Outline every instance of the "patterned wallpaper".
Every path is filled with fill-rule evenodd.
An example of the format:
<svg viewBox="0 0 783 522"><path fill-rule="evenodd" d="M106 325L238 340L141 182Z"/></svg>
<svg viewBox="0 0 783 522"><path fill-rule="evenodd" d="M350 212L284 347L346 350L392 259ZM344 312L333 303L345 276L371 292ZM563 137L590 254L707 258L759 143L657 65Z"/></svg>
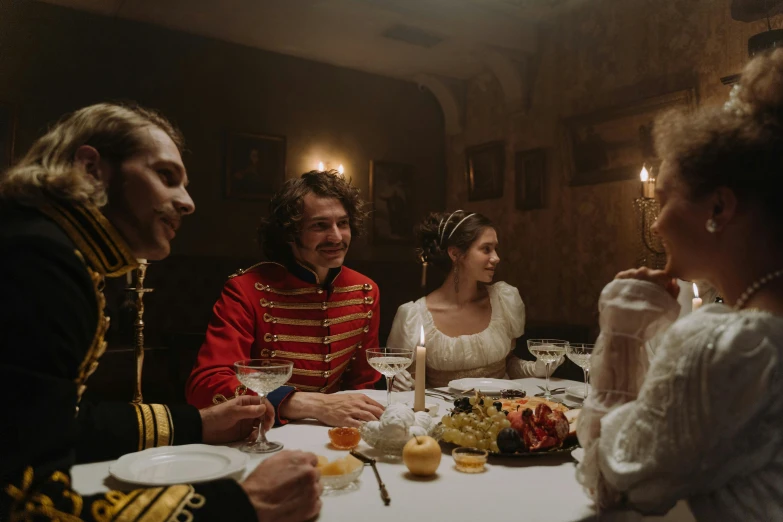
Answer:
<svg viewBox="0 0 783 522"><path fill-rule="evenodd" d="M720 83L720 77L738 72L747 59L746 38L767 28L765 22L742 23L731 20L728 0L594 0L549 22L541 31L540 60L529 111L521 115L508 114L500 87L489 71L470 81L466 90L463 134L451 137L447 145L448 185L448 207L484 212L499 225L501 263L500 278L518 287L527 307L529 321L562 323L595 324L597 298L603 286L619 271L634 265L638 238L632 200L639 195L639 182L629 181L577 187L569 187L570 157L567 153L563 119L689 86L696 88L699 104L721 103L730 89ZM506 175L503 199L467 202L464 147L500 139L506 141ZM521 212L514 208L513 151L545 147L549 156L546 209ZM783 26L783 18L772 19L774 28Z"/></svg>

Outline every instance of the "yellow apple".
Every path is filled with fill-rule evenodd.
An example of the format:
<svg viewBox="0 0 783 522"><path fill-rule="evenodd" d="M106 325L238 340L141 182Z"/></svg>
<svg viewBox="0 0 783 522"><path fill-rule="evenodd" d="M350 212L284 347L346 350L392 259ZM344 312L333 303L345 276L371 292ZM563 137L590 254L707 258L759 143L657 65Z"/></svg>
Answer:
<svg viewBox="0 0 783 522"><path fill-rule="evenodd" d="M429 476L435 474L439 466L441 459L441 449L437 441L431 437L427 436L415 436L408 441L404 447L402 456L404 463L411 473L418 476Z"/></svg>

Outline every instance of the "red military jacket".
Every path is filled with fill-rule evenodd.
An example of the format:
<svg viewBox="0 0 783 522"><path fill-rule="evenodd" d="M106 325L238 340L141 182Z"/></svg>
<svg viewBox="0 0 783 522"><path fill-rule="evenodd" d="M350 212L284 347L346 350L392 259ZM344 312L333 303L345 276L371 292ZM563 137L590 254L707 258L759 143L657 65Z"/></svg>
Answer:
<svg viewBox="0 0 783 522"><path fill-rule="evenodd" d="M280 264L267 262L240 271L230 277L213 309L213 315L202 347L187 384L187 399L190 404L203 408L226 398L232 398L243 389L235 375L234 362L244 359L264 357L277 357L294 362L293 375L288 384L302 391L330 393L344 389L371 389L381 376L367 362L365 349L378 347L379 309L379 292L376 284L364 275L345 267L330 270L327 284L322 284L314 272L297 263L289 269Z"/></svg>

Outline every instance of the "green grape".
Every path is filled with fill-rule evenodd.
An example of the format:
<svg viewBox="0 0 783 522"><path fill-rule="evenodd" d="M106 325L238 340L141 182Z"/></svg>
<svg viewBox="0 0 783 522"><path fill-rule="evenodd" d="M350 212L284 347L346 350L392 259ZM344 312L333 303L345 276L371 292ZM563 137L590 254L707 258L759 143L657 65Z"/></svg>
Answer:
<svg viewBox="0 0 783 522"><path fill-rule="evenodd" d="M487 406L486 412L488 416L492 417L497 414L498 414L498 410L493 406L489 406L488 408Z"/></svg>
<svg viewBox="0 0 783 522"><path fill-rule="evenodd" d="M461 446L470 447L476 447L478 442L477 437L472 434L463 434L461 441Z"/></svg>
<svg viewBox="0 0 783 522"><path fill-rule="evenodd" d="M497 422L496 423L506 419L506 416L502 413L498 413L492 416L492 418L493 422Z"/></svg>
<svg viewBox="0 0 783 522"><path fill-rule="evenodd" d="M442 419L442 424L447 428L453 427L452 426L452 417L449 415L445 415Z"/></svg>
<svg viewBox="0 0 783 522"><path fill-rule="evenodd" d="M509 427L511 426L511 422L507 419L503 419L501 422L501 426L504 428Z"/></svg>
<svg viewBox="0 0 783 522"><path fill-rule="evenodd" d="M458 440L461 436L461 432L458 430L453 428L446 431L449 437L449 441L447 442L451 442L453 443Z"/></svg>
<svg viewBox="0 0 783 522"><path fill-rule="evenodd" d="M495 426L490 427L488 431L488 434L493 441L496 440L500 429L497 425L493 425Z"/></svg>
<svg viewBox="0 0 783 522"><path fill-rule="evenodd" d="M476 405L476 397L474 396L475 397L470 397L469 400L470 405Z"/></svg>
<svg viewBox="0 0 783 522"><path fill-rule="evenodd" d="M496 441L493 441L490 445L490 451L498 453L500 452Z"/></svg>
<svg viewBox="0 0 783 522"><path fill-rule="evenodd" d="M489 449L490 443L485 439L479 439L477 443L477 448L483 450L485 450Z"/></svg>

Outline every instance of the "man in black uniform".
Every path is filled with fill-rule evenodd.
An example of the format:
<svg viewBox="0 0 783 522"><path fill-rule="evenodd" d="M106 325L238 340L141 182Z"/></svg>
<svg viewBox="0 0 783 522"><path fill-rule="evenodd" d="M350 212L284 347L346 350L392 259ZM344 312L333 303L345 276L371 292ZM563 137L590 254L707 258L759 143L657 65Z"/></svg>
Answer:
<svg viewBox="0 0 783 522"><path fill-rule="evenodd" d="M283 452L263 462L241 485L232 480L82 496L71 489L69 470L76 463L117 458L122 454L163 445L198 443L225 443L247 437L257 422L269 428L275 419L271 403L247 395L201 411L193 407L150 404L87 404L80 400L88 379L105 349L104 278L120 276L138 266L135 258L164 259L183 216L195 211L186 189L187 175L181 159L182 137L163 116L141 108L101 104L84 108L64 118L36 142L24 158L0 178L0 378L4 398L0 424L0 520L273 520L296 521L313 517L321 510L316 456L299 452Z"/></svg>

